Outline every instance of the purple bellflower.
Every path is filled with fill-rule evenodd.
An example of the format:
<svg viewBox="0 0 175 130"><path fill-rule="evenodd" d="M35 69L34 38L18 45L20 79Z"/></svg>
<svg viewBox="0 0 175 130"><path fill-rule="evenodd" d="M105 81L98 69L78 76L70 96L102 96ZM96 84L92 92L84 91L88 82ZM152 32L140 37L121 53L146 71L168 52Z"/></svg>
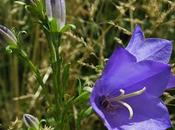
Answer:
<svg viewBox="0 0 175 130"><path fill-rule="evenodd" d="M172 126L171 124L168 111L166 107L162 101L159 97L162 95L168 84L173 84L173 82L169 83L170 79L173 77L171 73L171 67L167 63L171 54L172 48L171 42L167 40L151 38L149 39L144 39L143 34L140 27L136 26L135 30L129 44L126 49L120 46L117 47L108 61L100 78L96 82L96 83L91 94L90 101L92 107L95 111L103 120L108 130L164 130ZM152 44L159 44L157 45L150 45Z"/></svg>

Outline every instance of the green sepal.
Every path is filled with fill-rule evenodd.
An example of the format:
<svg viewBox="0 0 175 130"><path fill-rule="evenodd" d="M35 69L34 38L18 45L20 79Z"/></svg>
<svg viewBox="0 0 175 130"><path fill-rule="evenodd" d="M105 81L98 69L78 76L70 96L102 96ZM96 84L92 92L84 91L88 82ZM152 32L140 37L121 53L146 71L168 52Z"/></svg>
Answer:
<svg viewBox="0 0 175 130"><path fill-rule="evenodd" d="M45 20L44 12L44 8L43 1L39 0L36 0L34 4L26 5L25 8L28 12L30 12L33 16L42 21L43 21L44 18Z"/></svg>
<svg viewBox="0 0 175 130"><path fill-rule="evenodd" d="M91 106L87 108L82 110L80 113L81 118L86 117L87 117L92 114L93 110Z"/></svg>
<svg viewBox="0 0 175 130"><path fill-rule="evenodd" d="M57 19L53 18L49 18L50 31L53 32L59 32L59 27L57 21Z"/></svg>
<svg viewBox="0 0 175 130"><path fill-rule="evenodd" d="M76 103L81 103L85 101L89 100L90 94L91 93L84 91L86 92L82 92L79 96L75 98L73 102Z"/></svg>
<svg viewBox="0 0 175 130"><path fill-rule="evenodd" d="M12 54L13 51L12 50L8 45L5 49L8 54Z"/></svg>
<svg viewBox="0 0 175 130"><path fill-rule="evenodd" d="M7 46L6 45L5 51L6 49L7 53L12 54L14 49L17 49L18 48L16 44L11 44Z"/></svg>
<svg viewBox="0 0 175 130"><path fill-rule="evenodd" d="M62 28L61 28L60 32L62 33L66 32L70 30L75 30L76 28L76 26L72 24L67 24Z"/></svg>
<svg viewBox="0 0 175 130"><path fill-rule="evenodd" d="M26 6L26 3L21 1L16 1L13 3L24 6L25 4Z"/></svg>

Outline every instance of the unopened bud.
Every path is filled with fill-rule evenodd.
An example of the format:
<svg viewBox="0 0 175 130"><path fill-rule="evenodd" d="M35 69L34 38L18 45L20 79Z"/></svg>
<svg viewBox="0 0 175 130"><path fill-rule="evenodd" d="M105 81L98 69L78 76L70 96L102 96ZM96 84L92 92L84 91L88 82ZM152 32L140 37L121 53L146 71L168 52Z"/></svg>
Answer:
<svg viewBox="0 0 175 130"><path fill-rule="evenodd" d="M46 8L46 12L49 18L53 18L57 19L58 26L61 28L65 25L66 14L65 1L66 0L45 0Z"/></svg>
<svg viewBox="0 0 175 130"><path fill-rule="evenodd" d="M33 128L38 129L39 125L39 120L35 117L29 114L24 114L23 116L23 120L25 124L28 128Z"/></svg>
<svg viewBox="0 0 175 130"><path fill-rule="evenodd" d="M29 0L31 4L35 4L37 1L38 0Z"/></svg>
<svg viewBox="0 0 175 130"><path fill-rule="evenodd" d="M34 4L35 3L34 0L29 0L30 2L30 3Z"/></svg>
<svg viewBox="0 0 175 130"><path fill-rule="evenodd" d="M14 34L6 27L2 25L0 25L0 41L1 43L12 44L16 44L17 42L17 40Z"/></svg>

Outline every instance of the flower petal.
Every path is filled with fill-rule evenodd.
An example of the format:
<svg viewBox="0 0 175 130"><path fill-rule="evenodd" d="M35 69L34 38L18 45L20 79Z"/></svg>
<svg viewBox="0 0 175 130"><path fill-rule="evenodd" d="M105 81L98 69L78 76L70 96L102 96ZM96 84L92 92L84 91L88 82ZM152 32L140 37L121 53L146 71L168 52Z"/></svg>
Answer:
<svg viewBox="0 0 175 130"><path fill-rule="evenodd" d="M172 72L170 75L170 79L167 86L167 89L171 89L171 88L175 87L175 76Z"/></svg>
<svg viewBox="0 0 175 130"><path fill-rule="evenodd" d="M100 92L108 95L110 95L116 92L120 89L124 89L124 90L129 88L134 90L135 91L144 87L148 88L147 89L147 93L148 91L151 95L158 96L162 95L162 94L165 89L170 77L170 66L166 65L168 64L163 64L159 62L149 61L145 61L147 60L139 62L130 64L126 66L120 67L120 69L115 69L115 67L113 67L114 69L107 75L103 75L99 81L101 85L100 87L102 91Z"/></svg>
<svg viewBox="0 0 175 130"><path fill-rule="evenodd" d="M58 26L59 24L61 29L65 24L66 16L66 15L65 0L56 0L54 6L52 6L53 16L53 17L57 18L58 22Z"/></svg>
<svg viewBox="0 0 175 130"><path fill-rule="evenodd" d="M51 1L49 0L45 0L45 1L46 10L48 17L53 17L52 14L53 16L52 12L52 8Z"/></svg>
<svg viewBox="0 0 175 130"><path fill-rule="evenodd" d="M129 64L134 63L136 62L136 58L125 49L119 45L118 45L111 56L107 62L107 64L105 66L102 76L104 75L105 76L111 75L112 72L113 74L113 70L119 70L120 68L124 68L123 67L128 65Z"/></svg>
<svg viewBox="0 0 175 130"><path fill-rule="evenodd" d="M66 15L65 0L45 0L46 10L46 12L49 18L53 18L52 17L56 18L59 26L61 29L65 24Z"/></svg>
<svg viewBox="0 0 175 130"><path fill-rule="evenodd" d="M140 26L138 25L137 25L134 30L133 34L130 41L129 42L127 47L126 48L128 51L133 53L134 55L134 52L142 46L144 39L144 35Z"/></svg>
<svg viewBox="0 0 175 130"><path fill-rule="evenodd" d="M172 49L172 45L171 41L170 41L163 39L155 38L151 38L145 39L141 27L137 25L138 26L136 26L130 41L127 47L126 48L128 51L136 57L138 61L145 60L151 60L158 61L164 63L168 63L169 60L171 55Z"/></svg>
<svg viewBox="0 0 175 130"><path fill-rule="evenodd" d="M148 94L145 93L145 94L138 96L140 97L134 97L137 99L131 98L130 98L128 102L132 107L134 111L135 116L131 122L128 123L136 122L134 123L136 124L132 124L136 127L134 128L137 129L137 122L139 126L139 122L143 120L143 122L141 122L142 128L146 130L150 129L151 130L165 130L167 128L171 127L171 122L170 120L168 111L166 107L161 100L162 99L152 97ZM149 107L144 107L147 106ZM132 127L131 129L133 129ZM139 130L139 127L138 128Z"/></svg>
<svg viewBox="0 0 175 130"><path fill-rule="evenodd" d="M128 51L131 53L132 53L135 57L136 55L137 61L147 60L151 60L160 62L164 63L168 63L171 55L172 49L172 42L164 39L154 38L149 38L145 40L140 47L141 48L136 48L132 50Z"/></svg>
<svg viewBox="0 0 175 130"><path fill-rule="evenodd" d="M171 127L171 125L167 108L165 106L159 98L153 98L148 95L145 94L137 97L134 97L128 101L128 105L129 103L133 109L134 113L134 115L132 119L129 119L129 115L128 110L124 107L120 107L114 111L106 112L108 111L100 110L99 107L97 112L96 110L97 114L99 112L103 113L103 116L100 117L105 121L105 124L109 130L164 130L167 128Z"/></svg>

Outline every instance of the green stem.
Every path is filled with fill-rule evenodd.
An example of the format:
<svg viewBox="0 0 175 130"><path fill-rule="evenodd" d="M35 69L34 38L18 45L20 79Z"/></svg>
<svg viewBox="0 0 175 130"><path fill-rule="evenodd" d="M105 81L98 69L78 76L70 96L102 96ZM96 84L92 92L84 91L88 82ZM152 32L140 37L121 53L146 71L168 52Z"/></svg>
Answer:
<svg viewBox="0 0 175 130"><path fill-rule="evenodd" d="M61 65L59 53L59 44L57 40L56 39L57 35L52 34L54 33L49 32L45 32L46 34L49 45L49 48L51 57L51 61L53 73L53 84L55 96L56 109L55 113L56 113L55 117L56 121L60 121L62 118L62 108L63 106L62 101L62 97L63 99L60 83L60 75ZM62 124L61 122L60 124L57 125L59 126L55 126L60 128Z"/></svg>
<svg viewBox="0 0 175 130"><path fill-rule="evenodd" d="M11 71L10 76L10 82L14 88L13 87L14 91L12 93L14 94L11 94L15 97L19 97L19 79L18 75L19 77L18 72L18 68L19 70L18 65L18 61L17 57L16 57L12 55L12 57L10 59L11 63L10 68L10 73ZM14 116L18 116L20 108L19 105L19 101L17 100L14 105L15 105L15 110L14 108L16 115Z"/></svg>
<svg viewBox="0 0 175 130"><path fill-rule="evenodd" d="M42 87L43 89L45 85L44 84L42 80L41 74L40 73L38 69L32 62L28 57L24 50L23 50L20 48L16 48L14 51L15 53L25 61L26 61L27 65L29 65L30 68L35 75L35 77L38 82Z"/></svg>

